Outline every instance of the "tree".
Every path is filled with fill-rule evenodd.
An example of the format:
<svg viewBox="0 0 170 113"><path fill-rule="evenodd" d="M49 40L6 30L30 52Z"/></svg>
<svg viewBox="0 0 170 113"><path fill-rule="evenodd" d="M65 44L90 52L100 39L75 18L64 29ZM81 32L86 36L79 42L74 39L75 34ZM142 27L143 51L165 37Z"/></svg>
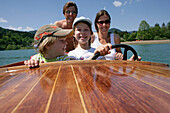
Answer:
<svg viewBox="0 0 170 113"><path fill-rule="evenodd" d="M123 35L123 38L126 42L128 40L129 34L130 33L127 33Z"/></svg>
<svg viewBox="0 0 170 113"><path fill-rule="evenodd" d="M13 31L14 30L5 29L0 27L0 50L7 50L16 49L20 49L22 47L27 47L31 45L32 45L34 39L33 38L34 36L35 35L29 32Z"/></svg>
<svg viewBox="0 0 170 113"><path fill-rule="evenodd" d="M160 28L160 26L157 22L155 25L155 27Z"/></svg>
<svg viewBox="0 0 170 113"><path fill-rule="evenodd" d="M162 26L163 29L166 28L165 23L163 23Z"/></svg>
<svg viewBox="0 0 170 113"><path fill-rule="evenodd" d="M170 22L168 22L167 25L168 30L170 30Z"/></svg>
<svg viewBox="0 0 170 113"><path fill-rule="evenodd" d="M133 32L133 34L132 32L128 38L128 41L132 41L136 40L137 33L135 32Z"/></svg>
<svg viewBox="0 0 170 113"><path fill-rule="evenodd" d="M144 20L142 20L139 26L139 31L148 30L150 27L148 23Z"/></svg>

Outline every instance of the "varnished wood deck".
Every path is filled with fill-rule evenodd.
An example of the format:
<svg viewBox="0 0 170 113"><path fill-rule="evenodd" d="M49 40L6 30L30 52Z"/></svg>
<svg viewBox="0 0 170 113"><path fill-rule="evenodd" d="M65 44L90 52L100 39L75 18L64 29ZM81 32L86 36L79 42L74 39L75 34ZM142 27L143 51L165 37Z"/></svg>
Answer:
<svg viewBox="0 0 170 113"><path fill-rule="evenodd" d="M26 113L24 112L33 113L37 112L42 113L42 112L49 113L138 113L136 112L145 113L170 113L170 69L166 66L158 63L142 62L113 61L112 61L79 61L59 62L42 64L39 68L29 69L25 66L6 68L0 68L0 112L3 113Z"/></svg>

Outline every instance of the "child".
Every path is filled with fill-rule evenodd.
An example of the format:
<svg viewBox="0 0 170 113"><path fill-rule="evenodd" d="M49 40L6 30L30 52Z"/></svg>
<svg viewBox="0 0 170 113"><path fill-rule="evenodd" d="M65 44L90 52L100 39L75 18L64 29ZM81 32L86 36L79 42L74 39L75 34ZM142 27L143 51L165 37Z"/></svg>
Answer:
<svg viewBox="0 0 170 113"><path fill-rule="evenodd" d="M104 55L110 54L109 48L112 49L112 45L109 43L100 46L96 48L91 47L91 35L93 34L91 24L92 26L92 22L87 18L83 17L78 17L80 18L76 18L73 23L74 35L73 33L75 49L69 52L68 55L70 58L78 60L91 60L94 55L99 51L101 56L97 58L98 60L105 59L106 59L106 56ZM121 60L123 59L123 54L116 54L114 59ZM134 60L134 56L133 56L128 60ZM139 60L141 59L139 56Z"/></svg>
<svg viewBox="0 0 170 113"><path fill-rule="evenodd" d="M91 60L92 57L98 52L100 52L100 57L97 58L100 59L106 59L103 56L109 53L110 53L109 48L113 49L112 48L112 45L108 43L109 44L103 45L95 49L90 46L91 42L91 35L93 34L92 29L91 27L92 23L89 19L84 17L79 17L81 18L76 18L73 23L74 35L73 33L74 41L75 49L69 52L68 55L70 58L78 60Z"/></svg>
<svg viewBox="0 0 170 113"><path fill-rule="evenodd" d="M33 46L37 49L39 49L39 53L33 56L32 56L30 60L23 62L30 67L34 67L39 65L39 61L41 63L57 61L63 61L70 60L68 56L68 55L65 54L66 41L66 37L72 36L73 34L73 30L71 29L64 29L57 27L59 26L53 25L45 25L38 29L34 37L35 45Z"/></svg>

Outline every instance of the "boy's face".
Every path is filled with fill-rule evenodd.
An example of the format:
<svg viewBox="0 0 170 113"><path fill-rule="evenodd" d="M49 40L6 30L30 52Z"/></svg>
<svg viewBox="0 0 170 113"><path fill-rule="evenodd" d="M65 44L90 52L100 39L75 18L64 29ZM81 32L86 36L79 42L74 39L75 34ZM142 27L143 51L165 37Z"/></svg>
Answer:
<svg viewBox="0 0 170 113"><path fill-rule="evenodd" d="M65 37L63 38L57 38L55 42L53 42L55 43L51 45L48 51L54 56L56 57L57 56L61 56L65 55L66 42L66 38Z"/></svg>
<svg viewBox="0 0 170 113"><path fill-rule="evenodd" d="M91 31L88 25L82 22L80 22L76 24L75 29L74 36L78 42L80 44L84 44L88 43L89 40L91 36Z"/></svg>
<svg viewBox="0 0 170 113"><path fill-rule="evenodd" d="M71 7L66 8L64 16L65 16L66 20L73 23L74 19L76 18L77 14L76 10L74 6L69 6Z"/></svg>

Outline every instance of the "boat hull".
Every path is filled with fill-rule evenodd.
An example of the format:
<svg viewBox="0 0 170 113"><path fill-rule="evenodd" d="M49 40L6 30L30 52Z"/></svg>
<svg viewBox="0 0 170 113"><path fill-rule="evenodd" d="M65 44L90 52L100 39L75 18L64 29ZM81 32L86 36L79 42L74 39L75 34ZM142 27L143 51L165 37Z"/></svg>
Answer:
<svg viewBox="0 0 170 113"><path fill-rule="evenodd" d="M15 112L23 112L21 113L30 112L44 112L55 113L53 112L61 113L65 112L76 113L103 113L107 112L122 113L131 112L129 113L138 112L147 112L152 113L156 112L161 113L170 112L170 71L169 67L165 64L156 63L139 61L116 61L96 60L94 61L68 61L48 63L41 64L39 68L35 68L31 69L25 66L20 66L0 68L0 110L2 113Z"/></svg>

